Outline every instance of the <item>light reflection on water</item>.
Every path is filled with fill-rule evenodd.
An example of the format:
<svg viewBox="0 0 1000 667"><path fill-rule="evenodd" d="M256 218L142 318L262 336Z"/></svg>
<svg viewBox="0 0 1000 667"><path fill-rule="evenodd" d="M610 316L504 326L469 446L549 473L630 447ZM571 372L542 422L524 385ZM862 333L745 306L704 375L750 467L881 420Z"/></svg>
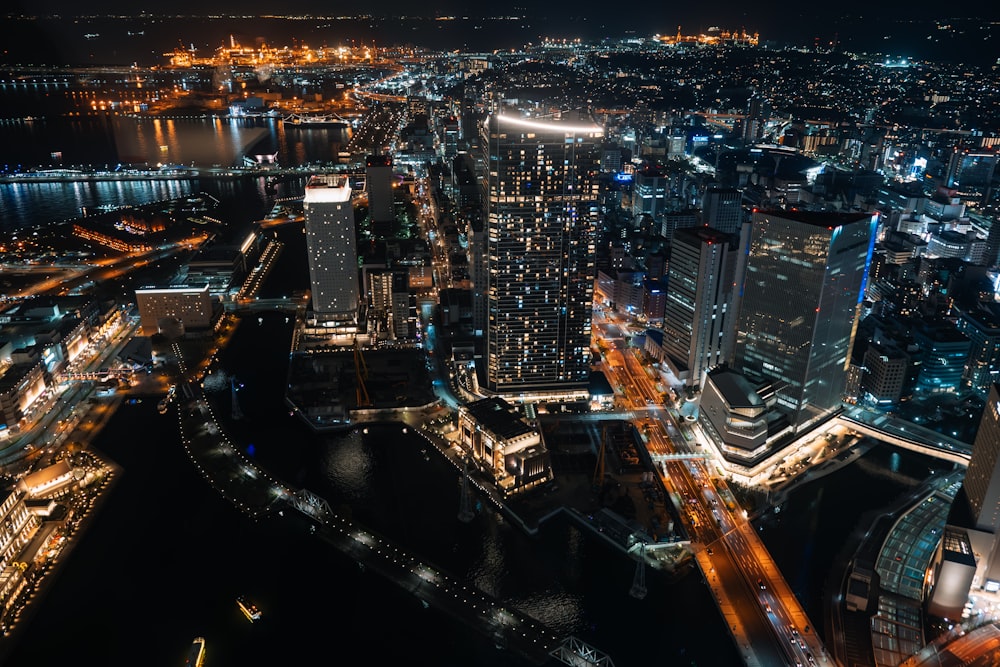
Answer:
<svg viewBox="0 0 1000 667"><path fill-rule="evenodd" d="M585 621L584 603L582 597L568 592L551 590L539 592L523 598L507 600L510 605L538 620L559 634L571 635L584 627Z"/></svg>
<svg viewBox="0 0 1000 667"><path fill-rule="evenodd" d="M136 206L157 201L174 199L191 194L197 186L196 181L178 180L152 181L100 181L25 183L0 183L0 231L10 231L22 229L38 229L42 224L66 222L82 215L83 209L106 205L115 207L131 205Z"/></svg>
<svg viewBox="0 0 1000 667"><path fill-rule="evenodd" d="M334 446L327 447L321 456L320 465L326 476L329 483L341 493L346 501L362 501L370 498L374 468L374 461L359 432L351 431L336 442Z"/></svg>
<svg viewBox="0 0 1000 667"><path fill-rule="evenodd" d="M586 556L581 544L585 538L576 527L562 526L548 532L543 540L528 535L497 513L488 503L477 502L478 514L469 524L458 520L461 476L434 451L428 461L423 458L424 441L415 435L399 435L395 427L371 426L367 435L358 430L325 440L319 456L324 481L330 486L321 492L335 509L348 505L355 522L387 537L431 565L471 583L474 587L526 613L559 632L572 633L584 626L584 603L582 595L567 589L579 584Z"/></svg>
<svg viewBox="0 0 1000 667"><path fill-rule="evenodd" d="M171 118L116 116L105 118L68 119L60 117L49 118L42 124L0 124L0 140L4 148L0 171L23 171L33 168L85 168L115 169L120 166L155 167L166 164L202 168L242 166L244 157L277 155L277 163L284 167L300 166L314 162L336 162L340 151L344 150L352 135L351 128L288 128L278 119L234 119L205 115Z"/></svg>

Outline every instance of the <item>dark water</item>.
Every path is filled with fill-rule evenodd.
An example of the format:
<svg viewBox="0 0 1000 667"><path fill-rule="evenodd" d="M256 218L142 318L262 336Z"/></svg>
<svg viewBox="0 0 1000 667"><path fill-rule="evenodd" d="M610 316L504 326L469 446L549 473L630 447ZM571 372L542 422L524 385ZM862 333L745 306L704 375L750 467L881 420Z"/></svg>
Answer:
<svg viewBox="0 0 1000 667"><path fill-rule="evenodd" d="M65 87L53 100L45 90L0 86L0 99L8 95L8 110L15 115L39 113L37 121L0 123L0 172L14 172L32 168L95 168L112 170L126 164L146 168L168 163L200 168L240 166L246 156L275 155L278 166L291 167L333 164L350 137L350 130L333 128L288 131L279 121L259 119L186 118L154 120L120 116L75 118L63 115ZM84 210L104 206L140 205L199 192L210 194L225 205L252 201L255 219L261 219L271 206L275 193L267 193L263 178L222 179L206 177L179 180L91 182L0 183L0 231L32 229L77 218ZM277 196L285 196L302 184L294 180L283 185ZM244 217L227 217L234 222L245 222Z"/></svg>

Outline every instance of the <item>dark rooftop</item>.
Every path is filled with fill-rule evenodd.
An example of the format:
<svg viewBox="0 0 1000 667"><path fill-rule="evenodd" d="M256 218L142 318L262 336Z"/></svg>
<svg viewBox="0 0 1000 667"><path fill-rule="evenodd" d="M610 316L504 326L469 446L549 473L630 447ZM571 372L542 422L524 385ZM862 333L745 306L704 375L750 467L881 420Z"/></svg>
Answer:
<svg viewBox="0 0 1000 667"><path fill-rule="evenodd" d="M513 410L512 406L500 397L489 397L472 402L464 406L468 411L483 427L502 439L508 439L532 432L532 428L527 425Z"/></svg>
<svg viewBox="0 0 1000 667"><path fill-rule="evenodd" d="M859 212L817 211L793 209L767 209L756 211L760 214L772 216L816 226L829 227L834 227L863 220L871 220L872 213Z"/></svg>

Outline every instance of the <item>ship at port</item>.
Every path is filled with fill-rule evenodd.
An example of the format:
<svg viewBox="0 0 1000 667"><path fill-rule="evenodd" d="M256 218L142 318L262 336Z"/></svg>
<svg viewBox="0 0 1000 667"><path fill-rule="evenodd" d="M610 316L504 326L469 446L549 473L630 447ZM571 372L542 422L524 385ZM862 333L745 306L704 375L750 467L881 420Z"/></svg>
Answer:
<svg viewBox="0 0 1000 667"><path fill-rule="evenodd" d="M240 595L237 599L237 603L240 610L249 621L254 622L258 621L263 616L256 605L245 596Z"/></svg>
<svg viewBox="0 0 1000 667"><path fill-rule="evenodd" d="M205 649L205 639L202 637L196 637L193 641L187 657L184 664L185 667L203 667L204 663Z"/></svg>
<svg viewBox="0 0 1000 667"><path fill-rule="evenodd" d="M283 118L283 123L288 126L306 129L331 129L346 128L350 126L350 122L342 117L334 113L320 114L303 114L293 113Z"/></svg>

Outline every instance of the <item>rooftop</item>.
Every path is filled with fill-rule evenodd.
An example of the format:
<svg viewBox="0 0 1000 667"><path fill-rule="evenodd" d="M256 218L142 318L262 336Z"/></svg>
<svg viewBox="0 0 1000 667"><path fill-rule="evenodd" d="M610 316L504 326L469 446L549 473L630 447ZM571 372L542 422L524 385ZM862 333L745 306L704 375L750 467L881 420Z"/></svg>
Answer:
<svg viewBox="0 0 1000 667"><path fill-rule="evenodd" d="M502 439L509 439L530 433L534 430L524 422L513 410L512 406L500 397L489 397L467 404L464 409L468 411L480 425Z"/></svg>

